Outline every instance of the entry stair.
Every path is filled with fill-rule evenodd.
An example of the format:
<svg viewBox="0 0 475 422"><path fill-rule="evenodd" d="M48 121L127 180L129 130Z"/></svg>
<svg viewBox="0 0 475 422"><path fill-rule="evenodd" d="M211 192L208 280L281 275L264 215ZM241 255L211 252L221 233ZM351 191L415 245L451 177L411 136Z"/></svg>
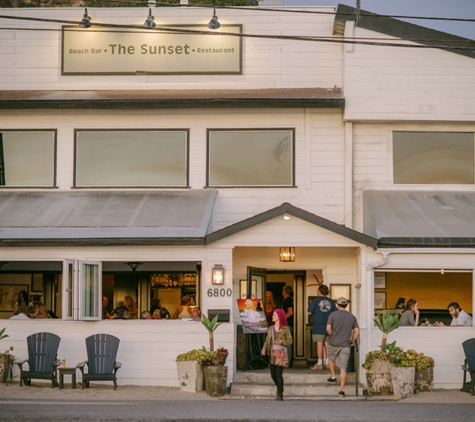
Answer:
<svg viewBox="0 0 475 422"><path fill-rule="evenodd" d="M337 377L338 383L332 384L326 381L330 376L330 370L315 371L304 368L288 368L284 370L284 400L364 400L362 384L358 384L358 395L356 394L355 373L348 373L345 389L345 397L339 397L340 386L339 383L339 375L337 372ZM269 368L258 370L236 371L232 382L230 394L224 396L228 399L240 399L273 400L276 398L276 388L271 378Z"/></svg>

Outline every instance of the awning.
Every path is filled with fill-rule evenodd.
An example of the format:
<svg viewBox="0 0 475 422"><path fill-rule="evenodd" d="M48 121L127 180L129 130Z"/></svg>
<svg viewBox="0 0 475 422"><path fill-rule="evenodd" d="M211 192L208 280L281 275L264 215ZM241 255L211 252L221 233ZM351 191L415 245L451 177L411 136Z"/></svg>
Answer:
<svg viewBox="0 0 475 422"><path fill-rule="evenodd" d="M364 191L363 196L363 233L378 238L378 247L475 247L475 192L407 191Z"/></svg>
<svg viewBox="0 0 475 422"><path fill-rule="evenodd" d="M52 91L0 91L0 109L180 109L215 108L344 108L345 100L341 89L335 87L331 89L323 88L290 88L256 89L176 90L118 90L66 91L62 90Z"/></svg>
<svg viewBox="0 0 475 422"><path fill-rule="evenodd" d="M211 219L217 191L212 189L201 190L146 192L30 192L0 193L0 246L40 246L45 244L49 246L76 245L97 245L200 244L212 226Z"/></svg>

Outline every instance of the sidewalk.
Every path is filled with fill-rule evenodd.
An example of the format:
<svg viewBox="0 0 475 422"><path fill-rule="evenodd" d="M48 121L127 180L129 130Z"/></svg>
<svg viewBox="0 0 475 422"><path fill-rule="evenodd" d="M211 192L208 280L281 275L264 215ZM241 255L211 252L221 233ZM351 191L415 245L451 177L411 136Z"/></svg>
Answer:
<svg viewBox="0 0 475 422"><path fill-rule="evenodd" d="M0 402L23 400L34 401L56 400L81 401L89 401L100 400L124 402L137 400L184 401L212 401L223 400L223 398L212 398L204 391L196 393L181 392L179 388L169 387L119 385L117 391L113 389L112 383L108 384L91 383L91 388L82 390L79 384L76 389L71 389L70 383L66 383L64 389L52 388L49 383L33 381L33 385L20 387L18 382L11 382L4 384L0 384ZM453 389L449 390L437 389L430 392L417 394L412 397L398 400L391 396L380 396L366 397L366 401L381 401L407 403L464 404L475 404L475 396Z"/></svg>

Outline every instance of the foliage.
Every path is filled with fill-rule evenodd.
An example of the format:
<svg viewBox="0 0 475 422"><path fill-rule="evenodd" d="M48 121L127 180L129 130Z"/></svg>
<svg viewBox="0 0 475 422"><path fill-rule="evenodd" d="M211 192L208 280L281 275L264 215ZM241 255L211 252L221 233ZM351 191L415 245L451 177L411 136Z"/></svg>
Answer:
<svg viewBox="0 0 475 422"><path fill-rule="evenodd" d="M377 326L383 333L383 335L381 347L381 351L385 352L386 348L387 337L389 333L398 328L401 322L398 318L399 318L399 314L391 314L387 309L384 315L378 312L374 320Z"/></svg>
<svg viewBox="0 0 475 422"><path fill-rule="evenodd" d="M10 352L14 350L13 346L11 346L11 347L4 352L5 353L0 353L0 358L3 358L3 356L8 356L11 364L13 364L15 358L14 355L11 355ZM10 335L6 334L5 335L6 327L1 330L0 331L0 340L5 339L3 338L8 338L9 336Z"/></svg>
<svg viewBox="0 0 475 422"><path fill-rule="evenodd" d="M406 352L401 348L396 346L396 341L386 346L386 351L378 350L369 352L366 356L364 364L362 365L365 369L369 370L373 361L377 359L391 362L395 367L414 367L418 371L436 366L433 358L426 356L422 353L417 353L415 350L411 349Z"/></svg>
<svg viewBox="0 0 475 422"><path fill-rule="evenodd" d="M218 315L217 315L211 320L204 314L202 315L202 319L201 321L204 327L208 330L209 334L210 347L210 351L214 351L214 331L223 323L218 323Z"/></svg>
<svg viewBox="0 0 475 422"><path fill-rule="evenodd" d="M200 365L205 366L224 366L226 362L228 354L228 350L222 347L221 347L214 351L209 351L203 345L202 349L195 349L185 353L177 356L176 361L197 361Z"/></svg>

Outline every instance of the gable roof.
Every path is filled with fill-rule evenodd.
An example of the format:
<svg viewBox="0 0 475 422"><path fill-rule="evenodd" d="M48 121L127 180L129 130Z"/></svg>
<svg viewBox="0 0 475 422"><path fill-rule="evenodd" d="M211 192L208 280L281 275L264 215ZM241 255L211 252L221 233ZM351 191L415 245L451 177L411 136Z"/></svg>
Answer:
<svg viewBox="0 0 475 422"><path fill-rule="evenodd" d="M360 18L358 23L358 27L370 30L403 39L411 39L411 41L421 44L435 47L468 57L475 58L475 41L418 25L361 10ZM356 9L350 6L339 4L336 13L335 22L335 26L341 27L341 22L350 21L354 21L356 16L355 11ZM461 47L465 49L458 49L453 47Z"/></svg>
<svg viewBox="0 0 475 422"><path fill-rule="evenodd" d="M255 226L272 219L287 214L323 228L330 231L375 249L377 248L377 239L367 235L348 228L294 206L289 203L284 203L281 205L269 210L209 234L205 238L205 243L208 244L219 240Z"/></svg>

